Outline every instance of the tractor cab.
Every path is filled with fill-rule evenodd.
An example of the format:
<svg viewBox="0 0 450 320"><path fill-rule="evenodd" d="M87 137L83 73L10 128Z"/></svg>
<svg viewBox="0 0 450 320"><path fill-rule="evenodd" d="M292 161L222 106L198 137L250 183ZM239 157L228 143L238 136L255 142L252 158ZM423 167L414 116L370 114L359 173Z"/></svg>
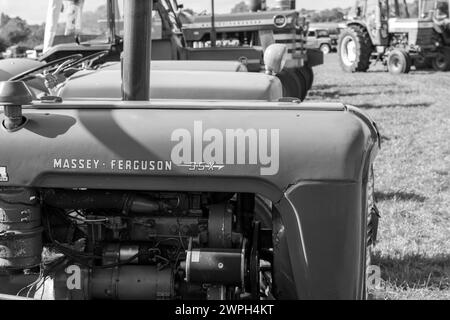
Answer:
<svg viewBox="0 0 450 320"><path fill-rule="evenodd" d="M125 2L117 0L102 0L98 6L94 6L92 1L72 1L50 0L47 17L44 44L44 53L39 59L48 62L61 58L69 54L80 53L86 55L105 50L110 51L105 60L112 61L120 61L120 54L123 50L124 22L123 15ZM180 51L183 45L177 30L180 26L177 19L174 19L175 15L168 4L169 0L154 1L152 16L153 23L152 30L152 60L180 60Z"/></svg>
<svg viewBox="0 0 450 320"><path fill-rule="evenodd" d="M447 0L421 0L419 3L419 14L420 18L425 19L432 20L436 17L449 18L449 1Z"/></svg>
<svg viewBox="0 0 450 320"><path fill-rule="evenodd" d="M359 24L365 27L372 41L373 45L385 45L388 41L388 31L389 9L389 4L388 0L384 0L380 1L376 0L356 0L355 4L351 9L348 15L348 25L357 25Z"/></svg>

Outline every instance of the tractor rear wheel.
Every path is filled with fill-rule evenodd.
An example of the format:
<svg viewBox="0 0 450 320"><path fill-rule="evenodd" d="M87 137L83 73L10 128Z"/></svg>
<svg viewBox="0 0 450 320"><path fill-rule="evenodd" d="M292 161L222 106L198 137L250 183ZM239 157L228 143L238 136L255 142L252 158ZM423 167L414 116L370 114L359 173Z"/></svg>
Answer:
<svg viewBox="0 0 450 320"><path fill-rule="evenodd" d="M365 27L353 25L342 31L339 38L338 47L338 52L341 66L344 71L349 72L366 72L370 65L370 60L373 49L373 46L369 35Z"/></svg>
<svg viewBox="0 0 450 320"><path fill-rule="evenodd" d="M432 65L432 62L430 58L426 58L426 57L421 56L415 59L414 58L414 63L413 63L416 69L417 70L421 70L430 69Z"/></svg>
<svg viewBox="0 0 450 320"><path fill-rule="evenodd" d="M439 71L445 71L449 70L450 66L450 57L441 52L439 52L436 57L432 59L432 66L434 70Z"/></svg>
<svg viewBox="0 0 450 320"><path fill-rule="evenodd" d="M308 88L308 84L307 79L303 73L296 70L296 72L295 72L300 82L301 86L301 89L300 98L303 102L307 95L309 90Z"/></svg>
<svg viewBox="0 0 450 320"><path fill-rule="evenodd" d="M388 69L391 74L395 74L396 75L400 74L405 73L405 74L410 72L412 63L411 59L409 55L406 51L399 49L395 49L389 54L388 61Z"/></svg>
<svg viewBox="0 0 450 320"><path fill-rule="evenodd" d="M283 96L286 97L297 98L303 101L307 94L307 83L305 78L302 73L297 70L290 69L286 69L276 75L280 80L283 86Z"/></svg>
<svg viewBox="0 0 450 320"><path fill-rule="evenodd" d="M284 69L283 71L277 74L277 76L280 80L282 84L283 88L283 97L297 98L300 99L300 83L296 76L288 70Z"/></svg>
<svg viewBox="0 0 450 320"><path fill-rule="evenodd" d="M367 230L366 234L365 251L365 280L363 284L364 288L363 289L364 299L367 300L372 298L371 292L374 288L371 287L372 284L368 283L369 277L374 275L370 274L374 266L372 266L372 252L376 244L378 230L379 212L377 208L374 188L375 184L374 181L374 177L373 166L370 170L368 179L367 184L366 192L367 204L366 210L367 218Z"/></svg>
<svg viewBox="0 0 450 320"><path fill-rule="evenodd" d="M314 74L313 69L309 66L304 66L298 70L300 71L306 80L307 87L306 87L308 92L312 87L314 80Z"/></svg>

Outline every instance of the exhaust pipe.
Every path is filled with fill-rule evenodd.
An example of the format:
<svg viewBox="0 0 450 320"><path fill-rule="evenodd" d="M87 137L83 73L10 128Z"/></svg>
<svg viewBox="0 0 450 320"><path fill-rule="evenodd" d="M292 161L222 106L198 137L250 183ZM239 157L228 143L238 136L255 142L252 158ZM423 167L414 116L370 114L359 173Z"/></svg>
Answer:
<svg viewBox="0 0 450 320"><path fill-rule="evenodd" d="M295 10L296 8L296 0L277 0L276 3L279 9L282 10Z"/></svg>
<svg viewBox="0 0 450 320"><path fill-rule="evenodd" d="M128 1L124 1L124 47L122 63L123 84L122 85L122 97L124 101L148 101L150 98L150 75L151 53L152 6L154 0L136 0Z"/></svg>
<svg viewBox="0 0 450 320"><path fill-rule="evenodd" d="M263 9L263 1L261 0L250 0L249 4L250 10L251 12L255 12L260 11Z"/></svg>

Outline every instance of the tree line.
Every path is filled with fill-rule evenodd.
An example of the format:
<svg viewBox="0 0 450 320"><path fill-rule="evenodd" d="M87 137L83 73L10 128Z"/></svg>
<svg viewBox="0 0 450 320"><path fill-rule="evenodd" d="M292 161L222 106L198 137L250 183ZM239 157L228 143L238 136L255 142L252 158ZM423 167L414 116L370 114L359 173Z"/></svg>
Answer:
<svg viewBox="0 0 450 320"><path fill-rule="evenodd" d="M24 20L19 17L11 17L7 15L2 13L0 16L0 52L5 51L8 47L16 45L27 48L33 48L43 43L44 37L45 28L45 24L34 24L30 25Z"/></svg>
<svg viewBox="0 0 450 320"><path fill-rule="evenodd" d="M329 22L342 22L350 9L349 7L344 9L340 8L331 8L333 9L317 10L309 10L301 9L300 13L308 18L309 21L314 23ZM247 5L246 1L241 1L234 6L231 10L231 13L238 13L249 12L250 10L249 6ZM270 7L269 10L273 10Z"/></svg>

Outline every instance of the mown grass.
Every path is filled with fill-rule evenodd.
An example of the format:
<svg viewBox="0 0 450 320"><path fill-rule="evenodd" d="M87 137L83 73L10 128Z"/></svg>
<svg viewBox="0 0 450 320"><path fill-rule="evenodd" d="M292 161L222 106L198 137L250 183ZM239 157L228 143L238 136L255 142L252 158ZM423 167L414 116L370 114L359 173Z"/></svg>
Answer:
<svg viewBox="0 0 450 320"><path fill-rule="evenodd" d="M414 71L407 75L393 76L383 71L383 66L377 66L367 73L349 74L342 72L338 63L337 54L326 56L325 65L315 68L316 80L307 100L330 101L339 101L359 107L370 115L377 123L382 136L382 149L376 161L376 193L382 217L380 222L379 241L374 252L373 263L381 267L383 281L380 289L375 291L375 297L379 299L450 299L450 84L450 73L436 73L432 71Z"/></svg>

